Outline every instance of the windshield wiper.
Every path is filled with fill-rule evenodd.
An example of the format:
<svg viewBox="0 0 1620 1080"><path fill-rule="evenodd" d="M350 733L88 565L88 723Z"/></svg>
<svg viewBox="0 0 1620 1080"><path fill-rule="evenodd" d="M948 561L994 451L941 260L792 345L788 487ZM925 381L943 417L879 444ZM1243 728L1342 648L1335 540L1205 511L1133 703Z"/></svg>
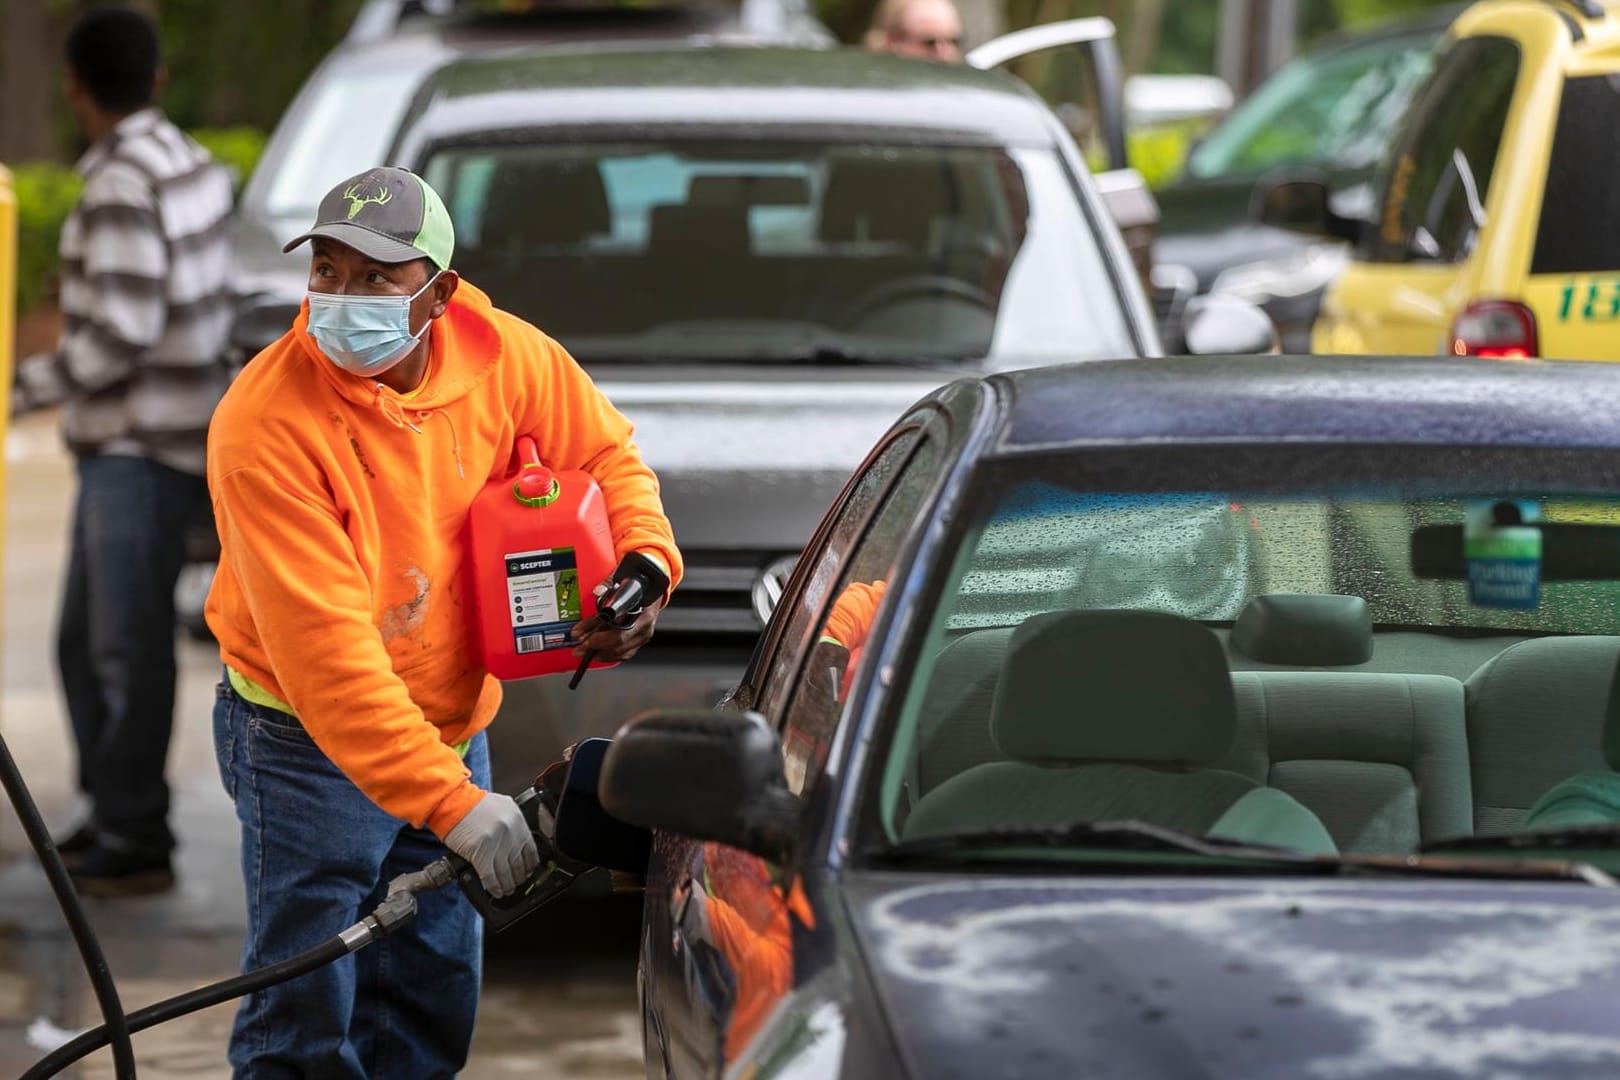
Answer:
<svg viewBox="0 0 1620 1080"><path fill-rule="evenodd" d="M985 829L921 837L868 851L871 856L889 859L939 859L958 854L991 853L1003 848L1080 847L1109 850L1178 852L1305 873L1332 875L1359 874L1429 875L1451 877L1574 880L1602 887L1616 887L1620 883L1596 867L1577 861L1437 857L1424 854L1396 855L1315 855L1277 846L1244 842L1218 837L1201 837L1142 822L1125 820L1042 827L1017 827Z"/></svg>
<svg viewBox="0 0 1620 1080"><path fill-rule="evenodd" d="M1450 850L1605 850L1620 849L1620 825L1606 824L1592 824L1537 831L1527 831L1495 835L1463 836L1439 840L1423 845L1423 852L1442 852Z"/></svg>

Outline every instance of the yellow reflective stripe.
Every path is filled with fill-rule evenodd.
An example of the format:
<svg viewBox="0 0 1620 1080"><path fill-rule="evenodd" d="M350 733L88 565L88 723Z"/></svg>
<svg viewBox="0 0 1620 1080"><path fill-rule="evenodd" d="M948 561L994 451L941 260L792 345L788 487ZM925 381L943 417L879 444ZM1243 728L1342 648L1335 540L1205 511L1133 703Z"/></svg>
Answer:
<svg viewBox="0 0 1620 1080"><path fill-rule="evenodd" d="M272 708L292 716L297 716L288 704L276 697L263 687L234 669L227 666L228 678L235 692L245 700L264 707ZM464 758L470 748L471 738L451 746L459 757Z"/></svg>
<svg viewBox="0 0 1620 1080"><path fill-rule="evenodd" d="M239 696L252 703L277 710L296 717L293 709L286 703L255 682L249 679L233 668L227 667L228 678L233 688Z"/></svg>

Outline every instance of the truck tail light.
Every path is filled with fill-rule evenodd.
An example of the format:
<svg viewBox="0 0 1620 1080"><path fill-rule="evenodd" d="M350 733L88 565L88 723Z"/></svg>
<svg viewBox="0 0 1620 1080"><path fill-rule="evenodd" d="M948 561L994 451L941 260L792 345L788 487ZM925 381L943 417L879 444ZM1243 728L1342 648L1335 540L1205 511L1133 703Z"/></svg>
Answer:
<svg viewBox="0 0 1620 1080"><path fill-rule="evenodd" d="M1539 342L1534 312L1522 303L1503 300L1487 300L1473 302L1457 317L1453 325L1451 351L1455 355L1502 359L1525 359L1539 356Z"/></svg>

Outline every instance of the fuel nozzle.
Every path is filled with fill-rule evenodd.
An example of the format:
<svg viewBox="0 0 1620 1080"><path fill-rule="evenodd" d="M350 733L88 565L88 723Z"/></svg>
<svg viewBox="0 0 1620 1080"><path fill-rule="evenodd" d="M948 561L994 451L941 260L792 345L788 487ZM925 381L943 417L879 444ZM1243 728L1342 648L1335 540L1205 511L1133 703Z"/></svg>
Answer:
<svg viewBox="0 0 1620 1080"><path fill-rule="evenodd" d="M611 587L597 600L597 613L586 621L587 632L607 627L626 628L633 624L647 603L662 597L669 587L669 576L653 560L637 551L625 555L613 574ZM569 684L570 691L576 688L595 656L595 650L587 649Z"/></svg>

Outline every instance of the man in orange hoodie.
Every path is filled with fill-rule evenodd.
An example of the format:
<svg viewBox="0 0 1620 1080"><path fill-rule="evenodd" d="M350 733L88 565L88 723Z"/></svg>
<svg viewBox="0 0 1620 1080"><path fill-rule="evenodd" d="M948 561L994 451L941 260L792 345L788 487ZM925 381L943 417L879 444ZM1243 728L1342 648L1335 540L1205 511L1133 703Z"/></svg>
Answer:
<svg viewBox="0 0 1620 1080"><path fill-rule="evenodd" d="M250 969L295 955L356 921L382 899L388 880L453 850L471 862L494 895L511 892L538 863L532 838L513 799L490 791L484 730L500 704L500 684L484 670L471 632L462 537L468 506L487 481L505 473L518 435L533 435L548 466L589 471L602 488L618 555L641 552L680 580L681 564L653 475L631 440L631 427L556 341L504 311L450 269L453 231L441 199L418 176L401 169L375 168L339 184L322 201L314 228L287 246L312 242L308 298L290 331L251 361L219 406L210 429L208 475L223 553L206 611L226 668L214 717L220 772L241 824L248 921L242 964ZM418 1077L453 1075L465 1062L481 978L481 923L458 892L423 894L415 922L365 951L245 1000L235 1020L229 1055L237 1076ZM576 644L606 660L628 659L649 639L662 597L626 629L575 630Z"/></svg>

